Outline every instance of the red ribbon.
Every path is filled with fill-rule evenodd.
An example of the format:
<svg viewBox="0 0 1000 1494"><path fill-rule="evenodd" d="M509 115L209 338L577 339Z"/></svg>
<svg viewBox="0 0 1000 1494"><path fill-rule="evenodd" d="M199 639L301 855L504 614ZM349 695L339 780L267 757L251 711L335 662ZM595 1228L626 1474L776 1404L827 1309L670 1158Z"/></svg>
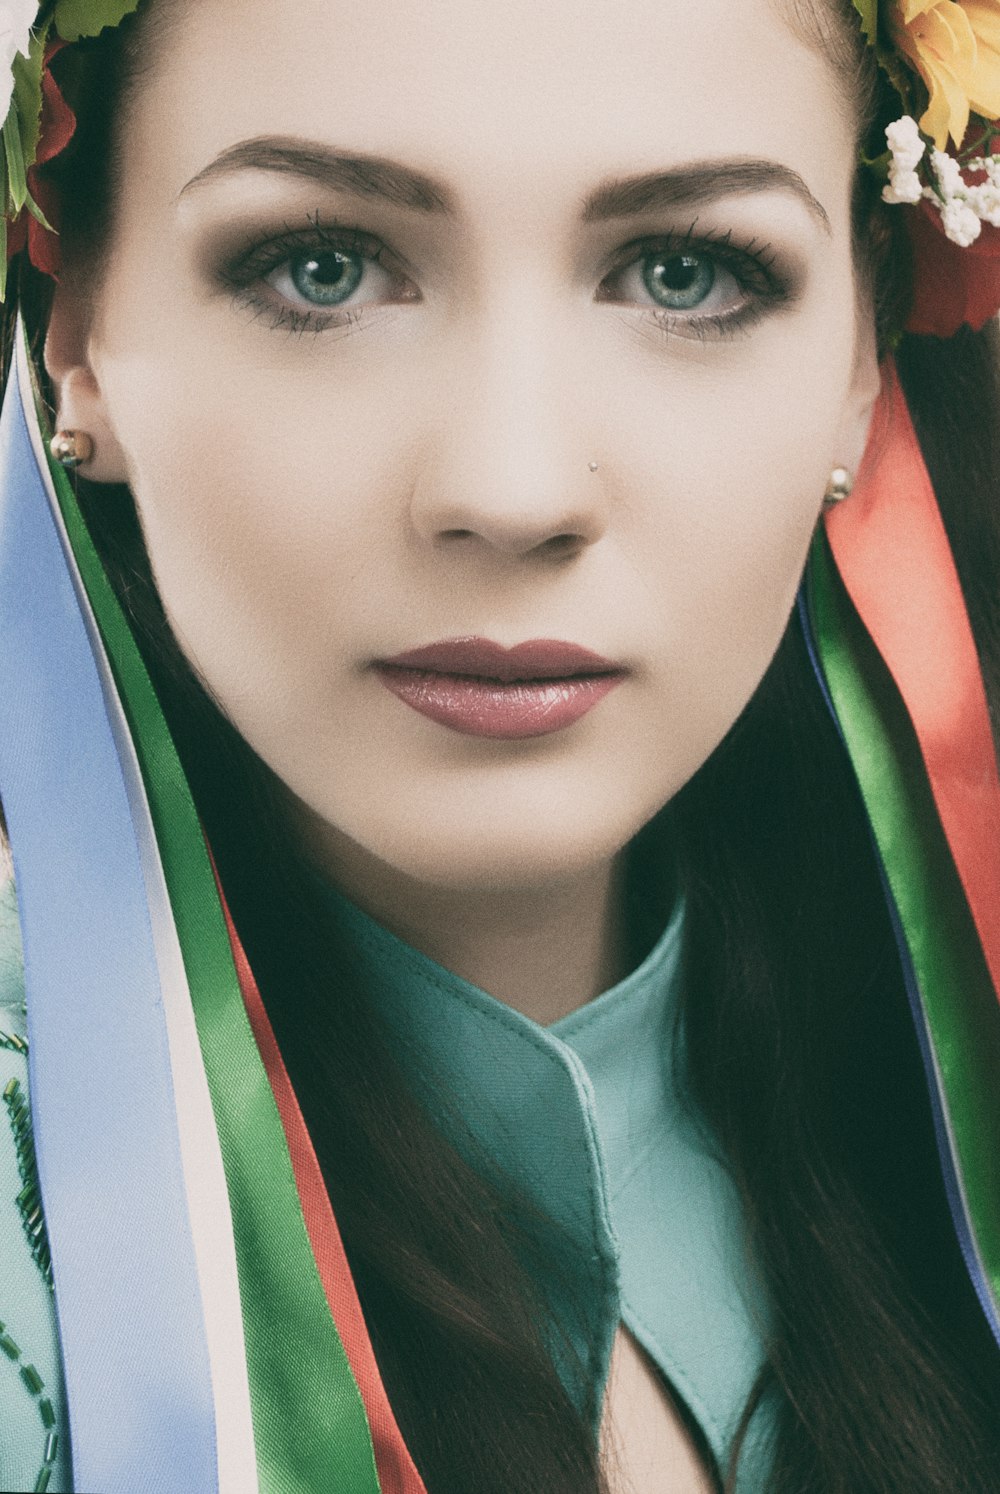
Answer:
<svg viewBox="0 0 1000 1494"><path fill-rule="evenodd" d="M309 1239L330 1309L361 1395L369 1424L378 1475L383 1494L427 1494L396 1423L380 1374L340 1235L317 1158L254 977L220 886L219 891L244 1003L282 1121ZM331 1488L336 1486L335 1471L331 1471Z"/></svg>
<svg viewBox="0 0 1000 1494"><path fill-rule="evenodd" d="M912 721L938 812L995 987L1000 998L1000 781L982 673L951 551L893 359L883 363L883 385L858 481L850 499L827 511L826 529L837 567L858 614L891 673Z"/></svg>

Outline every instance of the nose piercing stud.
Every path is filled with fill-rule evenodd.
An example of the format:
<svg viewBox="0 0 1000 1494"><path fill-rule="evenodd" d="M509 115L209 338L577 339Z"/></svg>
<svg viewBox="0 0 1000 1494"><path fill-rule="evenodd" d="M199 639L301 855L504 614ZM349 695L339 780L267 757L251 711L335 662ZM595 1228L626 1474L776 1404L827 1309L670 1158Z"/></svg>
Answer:
<svg viewBox="0 0 1000 1494"><path fill-rule="evenodd" d="M598 463L592 460L588 465L590 471L594 472L598 470Z"/></svg>
<svg viewBox="0 0 1000 1494"><path fill-rule="evenodd" d="M51 439L49 448L53 458L66 468L72 469L88 461L93 456L93 442L89 434L83 431L69 430L59 430Z"/></svg>

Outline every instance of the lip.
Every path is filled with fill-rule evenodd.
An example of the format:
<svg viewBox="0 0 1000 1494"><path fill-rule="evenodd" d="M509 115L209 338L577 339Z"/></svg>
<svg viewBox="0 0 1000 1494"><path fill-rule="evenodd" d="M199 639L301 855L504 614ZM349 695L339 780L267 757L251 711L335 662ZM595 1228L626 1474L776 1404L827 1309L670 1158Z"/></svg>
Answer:
<svg viewBox="0 0 1000 1494"><path fill-rule="evenodd" d="M588 649L558 640L535 639L508 648L478 636L444 640L377 661L374 667L382 683L400 700L431 720L466 735L511 740L542 736L561 730L579 720L626 678L628 671Z"/></svg>

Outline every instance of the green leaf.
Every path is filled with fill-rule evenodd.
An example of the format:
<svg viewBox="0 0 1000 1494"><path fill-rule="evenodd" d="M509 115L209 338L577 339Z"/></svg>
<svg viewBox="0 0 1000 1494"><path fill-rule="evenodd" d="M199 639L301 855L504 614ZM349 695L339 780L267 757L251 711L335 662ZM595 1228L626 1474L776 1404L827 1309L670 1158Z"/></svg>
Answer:
<svg viewBox="0 0 1000 1494"><path fill-rule="evenodd" d="M879 38L879 25L878 0L852 0L853 5L861 20L861 29L869 46L875 48L879 64L900 97L905 113L913 113L914 75L901 59L897 50Z"/></svg>
<svg viewBox="0 0 1000 1494"><path fill-rule="evenodd" d="M42 28L31 36L28 58L17 52L13 64L13 103L17 113L23 158L26 168L34 162L39 139L42 97L41 86L45 49L47 38L47 28Z"/></svg>
<svg viewBox="0 0 1000 1494"><path fill-rule="evenodd" d="M888 179L889 167L892 158L891 153L887 150L878 156L870 157L862 152L860 157L861 163L880 177Z"/></svg>
<svg viewBox="0 0 1000 1494"><path fill-rule="evenodd" d="M877 42L878 16L878 0L853 0L853 4L861 19L863 32L870 46L875 46Z"/></svg>
<svg viewBox="0 0 1000 1494"><path fill-rule="evenodd" d="M926 106L926 87L915 73L911 71L901 59L899 53L886 46L879 46L878 51L878 62L901 99L904 112L918 118L922 115ZM916 104L916 92L918 85L922 89L924 100L922 105Z"/></svg>
<svg viewBox="0 0 1000 1494"><path fill-rule="evenodd" d="M6 217L0 213L0 304L5 300L7 272L7 224Z"/></svg>
<svg viewBox="0 0 1000 1494"><path fill-rule="evenodd" d="M137 9L140 0L57 0L54 15L54 24L59 36L70 42L78 40L83 37L96 36L105 28L117 26L126 16Z"/></svg>
<svg viewBox="0 0 1000 1494"><path fill-rule="evenodd" d="M20 211L28 196L24 159L16 111L12 108L3 126L2 136L6 161L8 181L8 199L15 213Z"/></svg>
<svg viewBox="0 0 1000 1494"><path fill-rule="evenodd" d="M26 198L25 202L25 206L28 211L39 223L44 228L50 232L57 233L58 231L49 223L41 209L29 193Z"/></svg>

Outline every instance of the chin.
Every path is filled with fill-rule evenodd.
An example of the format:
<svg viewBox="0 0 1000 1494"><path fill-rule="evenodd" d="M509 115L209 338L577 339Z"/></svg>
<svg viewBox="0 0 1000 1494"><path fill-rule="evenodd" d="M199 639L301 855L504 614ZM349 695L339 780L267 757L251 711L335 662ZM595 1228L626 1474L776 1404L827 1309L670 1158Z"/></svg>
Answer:
<svg viewBox="0 0 1000 1494"><path fill-rule="evenodd" d="M317 857L338 870L347 891L355 873L360 886L380 872L444 890L526 889L570 881L607 865L660 809L685 780L684 763L619 751L580 761L550 752L531 761L501 762L471 773L465 765L435 764L430 771L398 763L375 774L370 763L337 764L342 771L291 786L300 811L306 810L306 833ZM626 771L630 761L646 756L648 772Z"/></svg>
<svg viewBox="0 0 1000 1494"><path fill-rule="evenodd" d="M583 842L577 837L558 841L528 836L499 838L458 835L384 847L381 858L403 875L424 885L457 892L495 891L513 892L554 885L602 866L620 850L623 843Z"/></svg>
<svg viewBox="0 0 1000 1494"><path fill-rule="evenodd" d="M602 802L550 803L545 806L504 803L495 799L439 806L436 812L404 813L353 827L352 840L366 853L401 876L426 885L454 891L516 890L551 885L585 875L613 859L660 807L658 802L647 808Z"/></svg>

